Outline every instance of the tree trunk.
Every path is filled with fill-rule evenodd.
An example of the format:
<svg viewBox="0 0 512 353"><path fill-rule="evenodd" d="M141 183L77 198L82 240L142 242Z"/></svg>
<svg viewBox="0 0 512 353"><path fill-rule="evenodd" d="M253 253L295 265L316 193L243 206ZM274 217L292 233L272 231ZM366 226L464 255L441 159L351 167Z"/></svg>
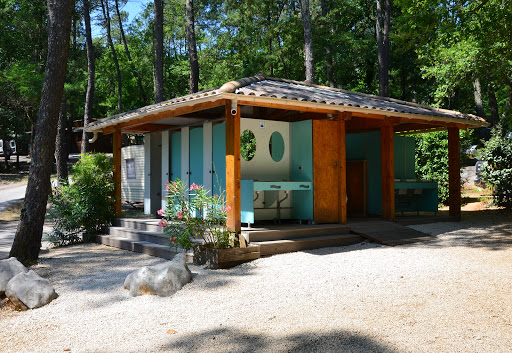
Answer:
<svg viewBox="0 0 512 353"><path fill-rule="evenodd" d="M64 179L64 180L68 178L68 172L67 168L68 154L66 140L66 128L67 118L66 113L67 100L65 95L62 100L58 123L58 128L56 137L55 148L55 156L58 182Z"/></svg>
<svg viewBox="0 0 512 353"><path fill-rule="evenodd" d="M390 0L377 0L376 2L377 6L376 25L376 34L378 50L379 78L379 96L389 97L389 38L390 16L391 7ZM384 14L382 7L384 1L385 1Z"/></svg>
<svg viewBox="0 0 512 353"><path fill-rule="evenodd" d="M499 114L498 105L495 93L494 83L491 80L490 76L487 76L487 86L488 96L490 111L490 120L491 126L496 126L499 122Z"/></svg>
<svg viewBox="0 0 512 353"><path fill-rule="evenodd" d="M315 83L314 61L313 48L313 40L311 24L311 18L310 11L309 0L300 0L301 8L301 13L304 32L304 58L306 78L306 82Z"/></svg>
<svg viewBox="0 0 512 353"><path fill-rule="evenodd" d="M474 97L477 115L485 119L486 119L485 112L484 110L482 97L481 86L480 81L478 77L475 77L473 83L474 93Z"/></svg>
<svg viewBox="0 0 512 353"><path fill-rule="evenodd" d="M50 191L50 178L55 147L56 130L66 74L66 70L69 47L71 24L71 15L74 1L70 0L48 0L48 51L45 74L37 120L36 133L32 158L24 202L21 212L20 220L9 256L14 257L26 265L36 262L39 254L47 202Z"/></svg>
<svg viewBox="0 0 512 353"><path fill-rule="evenodd" d="M186 0L186 34L188 45L190 68L189 90L191 94L192 93L198 92L199 70L198 60L197 53L197 48L195 35L194 20L194 7L193 0Z"/></svg>
<svg viewBox="0 0 512 353"><path fill-rule="evenodd" d="M88 81L86 95L84 114L84 129L82 134L81 153L84 154L88 152L89 148L89 137L85 130L86 126L92 121L92 108L94 99L95 81L95 66L94 49L92 39L90 17L90 7L89 0L83 0L84 12L84 19L86 31L86 47L87 51L88 73Z"/></svg>
<svg viewBox="0 0 512 353"><path fill-rule="evenodd" d="M135 68L127 43L123 27L122 20L118 4L118 0L115 1L116 12L119 20L119 24L121 36L124 46L125 50L130 66L133 75L136 79L139 90L139 94L140 98L144 104L148 104L147 100L142 83L142 81Z"/></svg>
<svg viewBox="0 0 512 353"><path fill-rule="evenodd" d="M112 52L113 58L115 65L117 74L118 92L118 112L122 114L122 86L121 73L116 51L112 40L111 31L111 26L109 8L108 0L105 1L101 0L102 10L106 25L107 35L107 40Z"/></svg>
<svg viewBox="0 0 512 353"><path fill-rule="evenodd" d="M154 89L154 97L156 103L164 101L164 93L163 60L163 0L154 0L155 22L155 66Z"/></svg>
<svg viewBox="0 0 512 353"><path fill-rule="evenodd" d="M335 87L334 83L333 64L332 52L330 46L327 44L324 49L325 50L326 58L326 70L328 81L329 87ZM321 0L320 4L321 6L321 10L322 16L325 19L328 14L328 12L326 0ZM329 31L332 36L334 33L333 28L330 28ZM327 43L329 42L328 40Z"/></svg>

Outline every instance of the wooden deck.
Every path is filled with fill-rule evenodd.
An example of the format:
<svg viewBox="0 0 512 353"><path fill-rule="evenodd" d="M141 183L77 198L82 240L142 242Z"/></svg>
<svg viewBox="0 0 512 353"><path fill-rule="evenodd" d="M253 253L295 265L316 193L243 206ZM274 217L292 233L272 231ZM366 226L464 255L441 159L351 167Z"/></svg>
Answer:
<svg viewBox="0 0 512 353"><path fill-rule="evenodd" d="M436 237L413 229L397 223L381 220L373 219L369 219L364 221L352 221L347 224L351 232L359 235L363 237L381 244L391 246L401 245L434 240Z"/></svg>

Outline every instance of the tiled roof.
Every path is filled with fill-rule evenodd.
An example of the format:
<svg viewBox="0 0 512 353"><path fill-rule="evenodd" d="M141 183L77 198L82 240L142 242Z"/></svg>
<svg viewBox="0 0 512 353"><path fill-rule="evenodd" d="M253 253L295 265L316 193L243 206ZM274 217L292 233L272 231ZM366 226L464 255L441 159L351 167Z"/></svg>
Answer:
<svg viewBox="0 0 512 353"><path fill-rule="evenodd" d="M230 100L234 96L248 96L274 99L278 100L324 104L337 110L344 107L348 110L352 108L362 109L379 114L390 112L385 115L401 114L418 115L418 119L427 116L441 120L447 119L453 122L453 119L463 120L460 122L474 127L488 125L485 120L475 115L465 114L459 112L431 107L389 98L342 90L329 87L314 85L302 82L270 77L260 74L254 76L228 82L219 88L204 91L176 98L163 102L147 106L131 111L102 119L89 124L87 131L99 130L108 126L126 123L150 115L185 106L207 101L212 101L225 98Z"/></svg>

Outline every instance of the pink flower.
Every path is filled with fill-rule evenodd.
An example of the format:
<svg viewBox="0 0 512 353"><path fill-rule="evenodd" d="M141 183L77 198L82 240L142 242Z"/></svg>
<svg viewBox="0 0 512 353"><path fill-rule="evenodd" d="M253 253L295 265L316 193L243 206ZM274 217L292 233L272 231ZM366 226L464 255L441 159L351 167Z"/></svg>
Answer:
<svg viewBox="0 0 512 353"><path fill-rule="evenodd" d="M230 206L226 206L225 209L226 212L228 212L232 209L231 208Z"/></svg>
<svg viewBox="0 0 512 353"><path fill-rule="evenodd" d="M187 210L183 209L177 212L177 217L180 219L182 219L184 215L182 214Z"/></svg>
<svg viewBox="0 0 512 353"><path fill-rule="evenodd" d="M163 227L167 226L167 224L166 220L162 218L159 222L158 225L159 226L163 228Z"/></svg>
<svg viewBox="0 0 512 353"><path fill-rule="evenodd" d="M198 185L194 183L190 186L190 190L196 190L200 189L200 185L199 187Z"/></svg>
<svg viewBox="0 0 512 353"><path fill-rule="evenodd" d="M158 209L157 214L160 216L162 216L165 210L163 208L159 210Z"/></svg>

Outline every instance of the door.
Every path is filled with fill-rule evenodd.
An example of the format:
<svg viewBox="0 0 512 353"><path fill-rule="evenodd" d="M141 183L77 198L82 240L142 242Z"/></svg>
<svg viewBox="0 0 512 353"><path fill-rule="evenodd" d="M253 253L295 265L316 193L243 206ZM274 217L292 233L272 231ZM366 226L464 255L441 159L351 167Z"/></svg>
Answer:
<svg viewBox="0 0 512 353"><path fill-rule="evenodd" d="M313 120L313 127L313 194L314 221L317 223L339 223L339 186L339 160L338 156L339 150L339 133L338 122L325 120Z"/></svg>
<svg viewBox="0 0 512 353"><path fill-rule="evenodd" d="M367 161L347 161L347 214L351 216L366 216L367 212Z"/></svg>

